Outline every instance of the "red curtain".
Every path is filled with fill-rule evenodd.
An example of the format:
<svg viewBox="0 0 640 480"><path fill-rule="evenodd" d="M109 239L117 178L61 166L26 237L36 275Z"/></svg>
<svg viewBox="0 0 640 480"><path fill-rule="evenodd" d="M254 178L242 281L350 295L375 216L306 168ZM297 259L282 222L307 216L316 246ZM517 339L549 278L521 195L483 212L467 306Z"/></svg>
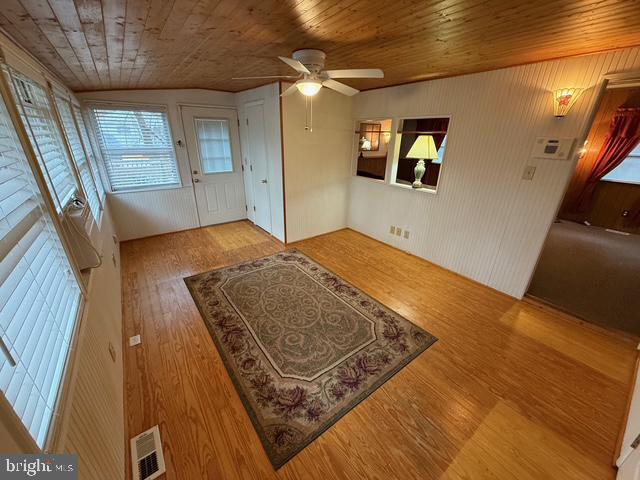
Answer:
<svg viewBox="0 0 640 480"><path fill-rule="evenodd" d="M618 166L624 160L640 141L640 107L619 107L611 122L609 131L597 159L582 191L577 200L575 209L578 213L587 211L591 205L592 198L597 185L601 178Z"/></svg>

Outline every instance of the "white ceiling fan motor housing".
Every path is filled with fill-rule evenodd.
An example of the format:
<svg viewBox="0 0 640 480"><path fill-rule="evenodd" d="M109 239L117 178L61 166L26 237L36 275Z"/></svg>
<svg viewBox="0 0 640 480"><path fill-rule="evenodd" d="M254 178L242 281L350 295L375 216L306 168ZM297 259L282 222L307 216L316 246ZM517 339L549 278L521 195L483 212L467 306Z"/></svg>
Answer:
<svg viewBox="0 0 640 480"><path fill-rule="evenodd" d="M322 50L312 49L301 49L293 52L292 58L300 62L308 68L310 72L317 74L323 70L325 64L326 54Z"/></svg>

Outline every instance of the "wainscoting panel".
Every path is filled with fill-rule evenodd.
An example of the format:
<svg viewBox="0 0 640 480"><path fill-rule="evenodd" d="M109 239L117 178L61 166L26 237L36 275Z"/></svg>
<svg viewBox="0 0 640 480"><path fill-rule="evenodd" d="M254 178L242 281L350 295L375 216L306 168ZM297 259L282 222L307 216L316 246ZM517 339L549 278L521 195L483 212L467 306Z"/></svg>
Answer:
<svg viewBox="0 0 640 480"><path fill-rule="evenodd" d="M121 240L128 240L199 227L196 208L192 186L187 186L182 188L113 194L109 195L116 224L116 229Z"/></svg>
<svg viewBox="0 0 640 480"><path fill-rule="evenodd" d="M411 190L358 177L351 177L348 223L350 227L513 296L520 297L524 294L549 228L575 165L575 155L564 161L535 159L530 156L536 136L578 137L584 135L604 74L640 69L640 49L635 48L576 58L545 62L465 76L368 91L354 97L354 119L423 116L451 116L447 146L437 194ZM587 88L566 118L553 117L551 90L572 86ZM410 231L409 240L389 234L391 224ZM526 165L536 166L533 181L521 180Z"/></svg>
<svg viewBox="0 0 640 480"><path fill-rule="evenodd" d="M103 253L103 265L92 272L89 288L89 295L77 344L69 396L63 411L65 420L61 448L61 452L78 453L80 478L90 480L112 479L116 480L125 478L125 452L123 396L122 328L120 261L119 246L113 242L112 236L114 232L109 212L105 211L102 223L102 229L94 238L94 242ZM113 359L109 350L110 343L113 348Z"/></svg>

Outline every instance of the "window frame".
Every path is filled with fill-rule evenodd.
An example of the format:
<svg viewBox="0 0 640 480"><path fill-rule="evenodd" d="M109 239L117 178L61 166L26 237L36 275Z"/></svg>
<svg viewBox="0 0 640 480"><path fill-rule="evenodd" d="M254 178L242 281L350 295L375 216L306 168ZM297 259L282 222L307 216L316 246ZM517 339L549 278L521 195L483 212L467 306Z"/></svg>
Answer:
<svg viewBox="0 0 640 480"><path fill-rule="evenodd" d="M81 188L80 192L84 199L88 208L84 215L87 229L89 231L90 223L95 223L98 227L101 222L104 209L103 199L101 199L97 186L92 166L89 160L88 152L79 129L74 113L72 97L65 91L50 85L49 92L50 102L53 104L55 112L55 119L64 141L68 156L70 157L77 183ZM89 197L84 184L78 163L69 138L66 129L58 103L58 98L68 103L72 123L77 135L85 160L87 169L96 192L98 203L98 211L95 213L91 207Z"/></svg>
<svg viewBox="0 0 640 480"><path fill-rule="evenodd" d="M394 150L391 164L391 170L388 185L402 189L436 195L442 187L441 184L445 167L445 156L446 158L451 145L449 137L451 133L453 116L449 114L444 115L420 115L397 117L396 128L394 139ZM400 139L402 134L401 127L404 120L440 119L447 118L448 122L446 134L447 142L443 157L440 162L440 166L437 185L433 188L426 187L420 188L414 188L410 185L401 184L396 182L397 176L397 170L399 162L399 158L401 143Z"/></svg>
<svg viewBox="0 0 640 480"><path fill-rule="evenodd" d="M92 100L84 103L87 115L90 121L91 131L95 138L93 139L96 143L105 171L104 173L107 181L108 193L117 195L131 193L179 189L184 187L176 144L175 138L173 131L169 105L165 104L151 103L123 102L103 101ZM161 112L166 115L167 125L177 176L177 184L162 184L132 188L114 189L109 173L107 165L106 155L101 146L100 137L100 129L94 111L95 108L99 108L115 110L121 109L125 111L126 109L143 111L147 108L152 112Z"/></svg>
<svg viewBox="0 0 640 480"><path fill-rule="evenodd" d="M53 90L51 83L45 78L44 81L29 75L13 65L5 64L2 74L6 76L7 84L12 94L10 82L17 94L18 87L15 82L22 81L22 79L15 77L13 72L24 77L29 81L34 83L42 89L47 99L49 114L59 137L62 153L65 158L75 184L75 191L63 204L56 191L46 165L44 158L41 153L39 145L31 143L31 138L34 134L25 111L21 99L12 97L12 105L15 106L21 118L21 123L24 128L27 138L39 164L39 170L46 182L48 192L52 200L57 216L61 218L67 206L72 203L77 193L79 192L84 195L84 188L79 178L76 166L67 141L55 102ZM44 171L40 168L40 157L43 163ZM23 117L27 119L25 123Z"/></svg>
<svg viewBox="0 0 640 480"><path fill-rule="evenodd" d="M56 449L59 443L62 429L68 410L67 402L70 394L70 386L74 372L79 334L86 309L88 294L85 280L76 263L62 225L60 215L39 160L21 113L21 107L13 94L10 84L12 80L9 69L13 68L18 72L47 90L38 79L3 61L0 70L0 100L4 102L8 115L9 126L13 127L18 147L22 150L25 161L33 176L34 185L42 200L44 213L50 219L79 290L79 305L69 337L69 348L66 355L55 400L53 404L52 415L42 447L35 440L22 420L4 397L0 403L0 413L15 426L18 435L18 440L26 451L37 453Z"/></svg>
<svg viewBox="0 0 640 480"><path fill-rule="evenodd" d="M193 128L196 136L198 160L201 174L204 175L226 175L236 173L236 169L234 163L232 148L231 129L231 121L229 118L219 117L202 117L194 116L193 120L194 124ZM201 146L198 127L198 121L217 121L226 122L227 126L229 153L229 159L231 163L231 170L212 172L205 172L202 156Z"/></svg>

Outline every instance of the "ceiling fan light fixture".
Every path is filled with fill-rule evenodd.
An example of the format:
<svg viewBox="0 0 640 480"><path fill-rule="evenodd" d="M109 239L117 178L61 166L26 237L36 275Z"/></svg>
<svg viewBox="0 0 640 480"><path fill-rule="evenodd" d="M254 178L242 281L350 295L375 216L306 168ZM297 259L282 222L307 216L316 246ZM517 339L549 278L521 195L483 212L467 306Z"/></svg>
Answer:
<svg viewBox="0 0 640 480"><path fill-rule="evenodd" d="M311 97L317 94L322 87L322 83L318 80L308 79L304 79L306 80L301 80L296 83L296 87L303 95Z"/></svg>

